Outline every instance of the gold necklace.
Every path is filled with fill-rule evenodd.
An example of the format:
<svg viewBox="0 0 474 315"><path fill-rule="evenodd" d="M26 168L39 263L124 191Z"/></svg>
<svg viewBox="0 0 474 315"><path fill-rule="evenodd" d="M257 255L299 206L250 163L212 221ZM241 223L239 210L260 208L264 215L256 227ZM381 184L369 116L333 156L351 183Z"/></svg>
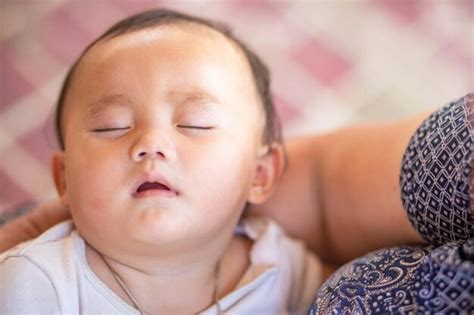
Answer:
<svg viewBox="0 0 474 315"><path fill-rule="evenodd" d="M134 305L135 308L139 311L141 315L147 315L147 314L140 305L133 295L123 279L120 277L110 265L102 254L98 253L113 276L115 280ZM215 272L214 296L214 300L217 310L217 314L220 315L222 314L222 312L219 301L219 296L218 298L220 287L220 264L219 261L216 265Z"/></svg>

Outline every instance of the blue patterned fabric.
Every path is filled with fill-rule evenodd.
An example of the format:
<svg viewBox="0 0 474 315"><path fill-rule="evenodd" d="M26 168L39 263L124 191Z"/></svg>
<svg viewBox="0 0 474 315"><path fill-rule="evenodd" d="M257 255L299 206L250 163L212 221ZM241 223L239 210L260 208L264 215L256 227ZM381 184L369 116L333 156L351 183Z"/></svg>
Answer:
<svg viewBox="0 0 474 315"><path fill-rule="evenodd" d="M469 313L474 314L474 238L465 243L459 242L454 242L440 246L429 253L417 270L412 282L412 289L414 300L415 309L420 313L458 314Z"/></svg>
<svg viewBox="0 0 474 315"><path fill-rule="evenodd" d="M452 241L465 240L474 237L474 203L470 203L470 177L474 156L474 134L473 130L474 94L469 94L464 97L449 104L440 110L432 114L418 129L412 138L403 159L400 179L401 197L409 218L414 227L429 243L439 245Z"/></svg>
<svg viewBox="0 0 474 315"><path fill-rule="evenodd" d="M407 246L381 250L357 259L343 266L323 284L310 311L310 315L324 314L474 314L474 239L466 243L454 242L435 248L431 246L423 247Z"/></svg>
<svg viewBox="0 0 474 315"><path fill-rule="evenodd" d="M445 106L425 120L412 137L403 159L400 180L401 197L408 216L415 229L432 245L424 247L405 246L379 250L357 259L343 266L326 281L320 289L310 310L311 315L322 314L474 314L474 176L471 171L474 167L474 93L468 95Z"/></svg>
<svg viewBox="0 0 474 315"><path fill-rule="evenodd" d="M343 266L326 281L321 288L311 309L311 314L361 314L384 313L394 313L399 309L403 312L413 311L414 305L414 298L412 294L412 283L418 268L429 252L430 248L416 247L396 247L375 252L355 260Z"/></svg>

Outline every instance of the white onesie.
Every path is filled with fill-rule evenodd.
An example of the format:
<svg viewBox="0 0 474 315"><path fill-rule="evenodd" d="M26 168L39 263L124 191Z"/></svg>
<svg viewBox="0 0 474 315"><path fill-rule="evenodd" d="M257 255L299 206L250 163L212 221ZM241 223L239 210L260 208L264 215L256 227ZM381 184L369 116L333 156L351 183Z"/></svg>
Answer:
<svg viewBox="0 0 474 315"><path fill-rule="evenodd" d="M22 244L0 255L0 314L139 314L136 309L123 300L103 283L90 268L85 258L85 241L80 237L71 220L55 226L34 240ZM219 305L225 314L298 314L307 313L321 281L321 265L319 260L304 247L303 243L286 236L277 224L267 219L254 218L243 221L241 227L247 236L254 241L250 254L250 265L234 291L219 300ZM213 305L202 314L217 314L216 306Z"/></svg>

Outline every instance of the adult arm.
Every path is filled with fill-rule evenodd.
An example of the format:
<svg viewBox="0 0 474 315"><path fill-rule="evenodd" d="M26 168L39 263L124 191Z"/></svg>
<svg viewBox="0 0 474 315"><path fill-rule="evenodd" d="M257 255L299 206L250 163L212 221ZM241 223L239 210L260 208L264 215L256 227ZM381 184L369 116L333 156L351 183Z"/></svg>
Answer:
<svg viewBox="0 0 474 315"><path fill-rule="evenodd" d="M58 199L43 204L27 213L27 214L14 219L0 228L0 253L22 242L36 237L53 225L70 217L70 213L66 208L62 206L60 200Z"/></svg>
<svg viewBox="0 0 474 315"><path fill-rule="evenodd" d="M361 124L340 129L326 134L294 139L287 142L288 158L288 166L276 191L266 203L252 208L255 212L272 217L280 223L290 234L304 239L311 248L325 260L336 263L345 262L375 249L402 244L423 243L422 239L409 222L400 197L399 181L402 158L411 137L422 122L430 113L426 112L400 121L372 124Z"/></svg>

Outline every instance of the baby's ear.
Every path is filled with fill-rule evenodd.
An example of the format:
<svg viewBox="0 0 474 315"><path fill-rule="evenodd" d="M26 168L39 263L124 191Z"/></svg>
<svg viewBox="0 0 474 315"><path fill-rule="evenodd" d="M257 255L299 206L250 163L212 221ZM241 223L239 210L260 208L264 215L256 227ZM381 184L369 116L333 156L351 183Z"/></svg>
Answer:
<svg viewBox="0 0 474 315"><path fill-rule="evenodd" d="M276 187L285 167L285 156L283 148L281 144L275 142L262 148L258 158L257 166L255 174L249 194L248 199L249 203L260 204L267 200Z"/></svg>
<svg viewBox="0 0 474 315"><path fill-rule="evenodd" d="M66 183L65 172L65 162L64 151L56 151L53 155L51 163L52 167L52 173L56 189L61 199L61 204L66 207L68 206L67 195Z"/></svg>

